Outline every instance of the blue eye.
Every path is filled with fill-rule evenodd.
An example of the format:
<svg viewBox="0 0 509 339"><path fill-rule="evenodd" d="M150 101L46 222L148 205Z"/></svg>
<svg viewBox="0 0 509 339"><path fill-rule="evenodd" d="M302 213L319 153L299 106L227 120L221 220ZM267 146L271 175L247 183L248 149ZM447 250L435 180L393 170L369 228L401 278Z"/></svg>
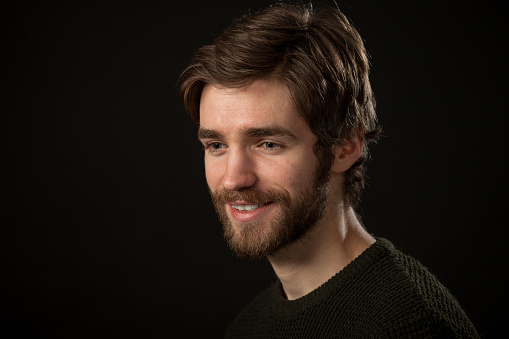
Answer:
<svg viewBox="0 0 509 339"><path fill-rule="evenodd" d="M223 153L227 147L228 146L220 142L211 142L205 144L204 147L205 150L212 155L219 155Z"/></svg>
<svg viewBox="0 0 509 339"><path fill-rule="evenodd" d="M283 149L284 147L283 145L276 143L268 141L267 142L263 142L261 145L265 150L270 151L278 151Z"/></svg>

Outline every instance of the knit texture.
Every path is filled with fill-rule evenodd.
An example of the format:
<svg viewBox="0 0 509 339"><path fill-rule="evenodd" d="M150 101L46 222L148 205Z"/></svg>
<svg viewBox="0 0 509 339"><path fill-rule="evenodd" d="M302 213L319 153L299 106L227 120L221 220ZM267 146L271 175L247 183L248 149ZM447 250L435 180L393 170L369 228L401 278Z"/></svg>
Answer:
<svg viewBox="0 0 509 339"><path fill-rule="evenodd" d="M393 245L385 239L377 238L377 241L346 267L324 284L307 295L292 301L286 300L283 295L281 283L277 281L253 300L238 316L227 330L226 338L429 338L433 337L448 338L479 338L478 333L456 300L442 284L425 268L419 262L395 249Z"/></svg>

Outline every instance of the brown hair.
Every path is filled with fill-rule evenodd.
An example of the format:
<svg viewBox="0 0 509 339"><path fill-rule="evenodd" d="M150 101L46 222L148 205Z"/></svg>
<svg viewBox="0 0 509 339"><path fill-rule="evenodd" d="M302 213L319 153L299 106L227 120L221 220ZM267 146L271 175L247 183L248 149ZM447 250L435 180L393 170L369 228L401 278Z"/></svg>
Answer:
<svg viewBox="0 0 509 339"><path fill-rule="evenodd" d="M318 139L315 151L328 171L332 162L334 145L339 145L356 135L364 139L363 153L357 162L345 173L343 187L345 202L354 207L358 204L364 185L365 170L364 163L368 155L368 144L377 140L380 130L376 118L374 97L369 80L369 63L362 39L359 34L339 9L331 7L323 7L315 10L311 5L299 6L280 3L254 14L249 14L233 22L212 44L200 48L195 54L190 64L182 73L180 94L185 106L195 123L199 126L199 106L202 89L207 84L236 88L248 86L258 79L273 79L282 82L287 86L296 106Z"/></svg>

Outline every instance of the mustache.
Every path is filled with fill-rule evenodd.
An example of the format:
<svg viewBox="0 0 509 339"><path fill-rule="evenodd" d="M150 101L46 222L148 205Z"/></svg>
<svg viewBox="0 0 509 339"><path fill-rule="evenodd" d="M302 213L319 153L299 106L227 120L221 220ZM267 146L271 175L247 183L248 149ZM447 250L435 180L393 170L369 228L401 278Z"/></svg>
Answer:
<svg viewBox="0 0 509 339"><path fill-rule="evenodd" d="M211 193L212 200L216 204L226 203L234 201L243 201L252 203L257 204L263 204L271 202L275 202L275 203L287 201L289 199L288 195L283 192L275 190L267 190L261 191L256 189L250 188L239 190L234 191L222 189Z"/></svg>

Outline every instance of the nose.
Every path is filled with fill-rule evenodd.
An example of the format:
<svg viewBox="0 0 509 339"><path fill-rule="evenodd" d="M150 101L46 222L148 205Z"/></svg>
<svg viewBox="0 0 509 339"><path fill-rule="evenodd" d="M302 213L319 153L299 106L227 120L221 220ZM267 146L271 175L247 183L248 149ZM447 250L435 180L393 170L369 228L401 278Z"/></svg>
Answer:
<svg viewBox="0 0 509 339"><path fill-rule="evenodd" d="M231 191L240 190L244 188L253 186L256 181L256 177L253 160L250 156L248 151L240 149L230 149L228 153L226 168L222 182L224 188Z"/></svg>

